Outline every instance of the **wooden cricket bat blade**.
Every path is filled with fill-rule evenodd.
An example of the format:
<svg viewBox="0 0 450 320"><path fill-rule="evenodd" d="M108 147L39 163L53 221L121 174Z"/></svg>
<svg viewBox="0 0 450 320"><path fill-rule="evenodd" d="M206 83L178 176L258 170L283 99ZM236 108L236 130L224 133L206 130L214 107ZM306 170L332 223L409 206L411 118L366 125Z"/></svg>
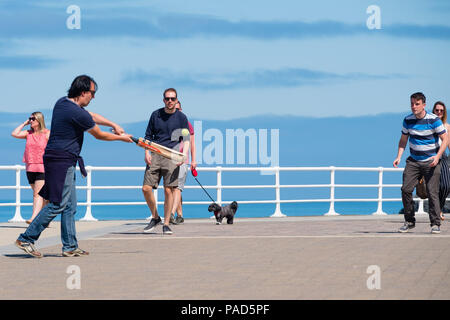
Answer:
<svg viewBox="0 0 450 320"><path fill-rule="evenodd" d="M164 157L175 161L179 163L179 162L183 162L187 159L186 158L184 154L169 148L165 147L154 142L151 142L142 138L138 138L132 137L130 138L139 146L146 149L158 154L162 155Z"/></svg>

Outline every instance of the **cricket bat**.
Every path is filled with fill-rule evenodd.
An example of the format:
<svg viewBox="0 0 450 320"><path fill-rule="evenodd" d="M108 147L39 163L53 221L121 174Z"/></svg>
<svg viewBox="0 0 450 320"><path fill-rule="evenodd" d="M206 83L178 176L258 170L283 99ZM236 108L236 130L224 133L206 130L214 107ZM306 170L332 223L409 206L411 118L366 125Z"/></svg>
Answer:
<svg viewBox="0 0 450 320"><path fill-rule="evenodd" d="M161 155L166 158L173 160L178 163L181 162L185 162L186 159L184 154L156 143L145 139L141 137L139 138L131 137L132 140L139 146L150 151Z"/></svg>

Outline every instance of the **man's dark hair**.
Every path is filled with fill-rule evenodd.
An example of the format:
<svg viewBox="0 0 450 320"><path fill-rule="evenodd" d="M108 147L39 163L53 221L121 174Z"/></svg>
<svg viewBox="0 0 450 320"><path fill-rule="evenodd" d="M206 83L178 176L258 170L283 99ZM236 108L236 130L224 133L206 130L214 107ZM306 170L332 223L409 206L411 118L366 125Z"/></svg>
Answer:
<svg viewBox="0 0 450 320"><path fill-rule="evenodd" d="M83 92L90 91L91 86L91 82L93 82L95 87L95 91L97 91L97 84L94 80L94 79L86 75L81 75L76 77L73 81L69 90L68 91L68 98L74 98L80 96Z"/></svg>
<svg viewBox="0 0 450 320"><path fill-rule="evenodd" d="M165 94L170 91L174 92L177 97L177 91L173 88L169 88L165 90L163 94L163 98L167 97L165 95Z"/></svg>
<svg viewBox="0 0 450 320"><path fill-rule="evenodd" d="M410 98L411 99L413 99L417 101L418 100L422 100L423 103L426 103L426 99L425 95L421 92L417 92L413 94L412 94Z"/></svg>

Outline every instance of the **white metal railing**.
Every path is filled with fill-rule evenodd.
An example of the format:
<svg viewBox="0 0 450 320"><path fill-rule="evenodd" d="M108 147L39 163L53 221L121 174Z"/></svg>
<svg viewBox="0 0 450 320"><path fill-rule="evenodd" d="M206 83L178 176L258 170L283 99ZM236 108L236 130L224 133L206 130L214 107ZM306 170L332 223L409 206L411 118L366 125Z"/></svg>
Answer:
<svg viewBox="0 0 450 320"><path fill-rule="evenodd" d="M239 203L273 203L276 205L275 212L269 217L285 217L286 215L281 212L281 203L329 202L330 206L328 212L324 215L340 215L335 210L334 206L336 202L377 202L377 209L372 215L386 215L382 207L384 202L401 201L401 198L383 198L383 188L400 188L402 184L383 184L383 178L384 172L390 172L394 171L401 172L404 168L339 167L221 167L205 167L196 169L199 171L209 171L216 172L216 185L207 185L202 187L217 190L216 203L221 204L231 202L222 200L222 189L232 189L267 188L275 190L275 199L271 200L251 200L239 201ZM78 204L86 207L86 211L82 221L94 221L98 220L92 214L92 206L107 205L145 205L146 201L130 202L92 202L92 190L107 189L141 189L143 186L102 186L92 185L92 174L96 171L144 171L146 167L102 167L86 166L87 175L86 186L77 186L77 189L86 189L86 202L79 202ZM274 173L274 185L222 185L222 172L250 172L252 171L266 171ZM280 171L330 171L330 184L310 184L284 185L280 184ZM19 222L24 221L21 215L21 206L32 206L32 203L21 203L21 189L30 189L30 186L21 186L21 170L25 170L25 166L21 165L15 165L13 166L0 166L0 170L15 170L16 180L15 185L9 186L0 186L0 190L5 189L15 189L16 193L16 201L13 203L0 203L0 206L8 206L15 207L15 212L13 217L8 221L13 222ZM330 188L330 197L327 199L299 199L281 200L281 188ZM378 172L378 184L335 184L335 173L338 171ZM335 198L335 188L378 188L378 198L369 198L363 199L359 198L339 199ZM183 205L198 204L209 204L209 201L183 201ZM423 209L423 199L419 199L419 209L417 214L426 214ZM191 185L186 185L185 189L196 188L200 189L200 186ZM158 204L163 204L163 202L158 202L158 195L157 190L154 190L155 198Z"/></svg>

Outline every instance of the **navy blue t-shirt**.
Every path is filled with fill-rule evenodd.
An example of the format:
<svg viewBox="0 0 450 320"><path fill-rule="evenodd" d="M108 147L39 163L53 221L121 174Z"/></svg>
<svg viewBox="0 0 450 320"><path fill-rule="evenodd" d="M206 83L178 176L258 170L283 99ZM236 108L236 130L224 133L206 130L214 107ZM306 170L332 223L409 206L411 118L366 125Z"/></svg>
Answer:
<svg viewBox="0 0 450 320"><path fill-rule="evenodd" d="M178 110L176 110L173 114L169 114L164 111L164 108L160 108L152 113L146 131L145 135L145 139L155 142L169 148L174 149L186 136L183 137L181 133L182 129L188 129L188 120L185 114Z"/></svg>
<svg viewBox="0 0 450 320"><path fill-rule="evenodd" d="M66 96L58 100L55 105L53 110L50 136L45 150L61 150L66 151L77 156L80 154L84 137L84 132L91 129L96 125L89 112L70 100Z"/></svg>

